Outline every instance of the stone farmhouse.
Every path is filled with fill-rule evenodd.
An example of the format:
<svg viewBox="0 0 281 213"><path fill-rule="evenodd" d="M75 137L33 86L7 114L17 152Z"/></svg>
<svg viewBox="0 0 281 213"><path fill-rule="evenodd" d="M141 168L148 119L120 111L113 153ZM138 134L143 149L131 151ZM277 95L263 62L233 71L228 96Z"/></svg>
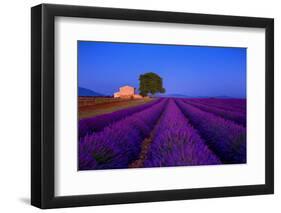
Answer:
<svg viewBox="0 0 281 213"><path fill-rule="evenodd" d="M119 92L115 92L114 94L114 98L132 99L139 99L144 98L140 95L135 93L135 88L127 85L123 86L119 88Z"/></svg>

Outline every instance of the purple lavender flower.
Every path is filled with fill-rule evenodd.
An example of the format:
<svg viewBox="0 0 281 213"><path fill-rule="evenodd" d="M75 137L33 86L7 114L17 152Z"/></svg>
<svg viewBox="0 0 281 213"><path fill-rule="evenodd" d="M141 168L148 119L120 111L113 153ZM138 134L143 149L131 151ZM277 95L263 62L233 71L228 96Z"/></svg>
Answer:
<svg viewBox="0 0 281 213"><path fill-rule="evenodd" d="M175 103L173 99L171 99L168 104L164 113L159 123L156 127L154 139L150 147L150 151L148 152L147 159L145 162L145 167L179 166L196 165L202 165L221 164L219 159L208 147L200 137L195 129L194 130L188 121L179 109Z"/></svg>
<svg viewBox="0 0 281 213"><path fill-rule="evenodd" d="M97 116L89 118L81 119L79 122L79 138L84 137L84 136L93 132L98 132L102 130L107 126L113 123L133 114L149 108L163 100L159 99L158 99L148 103L134 107L131 107L127 109L119 110L115 112L110 113Z"/></svg>
<svg viewBox="0 0 281 213"><path fill-rule="evenodd" d="M161 101L148 108L118 121L104 128L103 131L96 133L95 132L80 139L79 146L79 170L101 169L128 168L129 163L138 158L140 151L142 142L148 135L160 116L163 109L166 104L166 101Z"/></svg>
<svg viewBox="0 0 281 213"><path fill-rule="evenodd" d="M225 99L207 98L195 98L191 99L187 99L193 102L201 103L202 104L219 108L226 110L230 110L232 111L246 113L246 99Z"/></svg>
<svg viewBox="0 0 281 213"><path fill-rule="evenodd" d="M195 101L187 99L186 98L185 102L190 104L204 111L209 112L222 117L225 119L228 119L233 121L238 124L243 125L245 128L246 124L246 112L239 112L231 110L222 109L217 107L211 106L210 106L207 104L199 103Z"/></svg>
<svg viewBox="0 0 281 213"><path fill-rule="evenodd" d="M198 108L186 103L182 100L177 99L176 102L186 117L188 117L194 127L199 131L201 135L209 146L220 158L224 163L246 163L246 129L242 126L236 124L230 120L226 120L220 117L210 113L202 111Z"/></svg>

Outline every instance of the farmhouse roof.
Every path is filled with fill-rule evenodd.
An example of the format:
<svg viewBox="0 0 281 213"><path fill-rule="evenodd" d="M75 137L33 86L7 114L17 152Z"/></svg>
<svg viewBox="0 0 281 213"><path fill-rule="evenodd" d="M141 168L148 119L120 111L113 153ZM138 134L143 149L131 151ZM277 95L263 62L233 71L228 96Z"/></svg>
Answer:
<svg viewBox="0 0 281 213"><path fill-rule="evenodd" d="M135 88L135 87L127 85L125 85L120 87L119 86L119 90L121 88L127 87L131 88Z"/></svg>

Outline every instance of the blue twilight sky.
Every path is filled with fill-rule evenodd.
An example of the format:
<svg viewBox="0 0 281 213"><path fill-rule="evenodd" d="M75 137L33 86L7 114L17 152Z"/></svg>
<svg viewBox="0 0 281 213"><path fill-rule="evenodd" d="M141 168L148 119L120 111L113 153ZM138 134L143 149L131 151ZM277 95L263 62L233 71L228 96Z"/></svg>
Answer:
<svg viewBox="0 0 281 213"><path fill-rule="evenodd" d="M111 95L118 90L119 86L128 85L139 88L139 75L148 72L156 72L163 80L163 84L167 94L179 94L196 97L201 96L228 96L238 98L246 98L246 48L231 48L217 47L195 46L163 45L147 44L120 43L104 42L78 41L78 79L79 87L83 87L105 95Z"/></svg>

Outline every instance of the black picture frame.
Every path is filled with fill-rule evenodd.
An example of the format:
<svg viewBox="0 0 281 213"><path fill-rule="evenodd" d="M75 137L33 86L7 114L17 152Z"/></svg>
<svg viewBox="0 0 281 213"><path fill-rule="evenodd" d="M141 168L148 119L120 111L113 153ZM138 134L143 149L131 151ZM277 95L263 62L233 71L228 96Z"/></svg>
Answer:
<svg viewBox="0 0 281 213"><path fill-rule="evenodd" d="M31 204L37 207L45 209L50 208L70 207L113 204L132 203L162 201L205 198L215 198L220 197L270 194L274 193L274 20L270 18L245 17L172 12L108 8L96 7L74 6L46 4L42 4L31 8L31 115ZM54 192L55 187L54 152L55 111L54 64L55 57L54 50L54 21L57 16L125 20L155 22L209 25L228 26L259 28L264 28L266 33L265 63L265 68L266 76L265 80L266 88L266 106L265 169L265 184L260 185L230 186L209 188L185 189L121 193L65 196L55 197Z"/></svg>

